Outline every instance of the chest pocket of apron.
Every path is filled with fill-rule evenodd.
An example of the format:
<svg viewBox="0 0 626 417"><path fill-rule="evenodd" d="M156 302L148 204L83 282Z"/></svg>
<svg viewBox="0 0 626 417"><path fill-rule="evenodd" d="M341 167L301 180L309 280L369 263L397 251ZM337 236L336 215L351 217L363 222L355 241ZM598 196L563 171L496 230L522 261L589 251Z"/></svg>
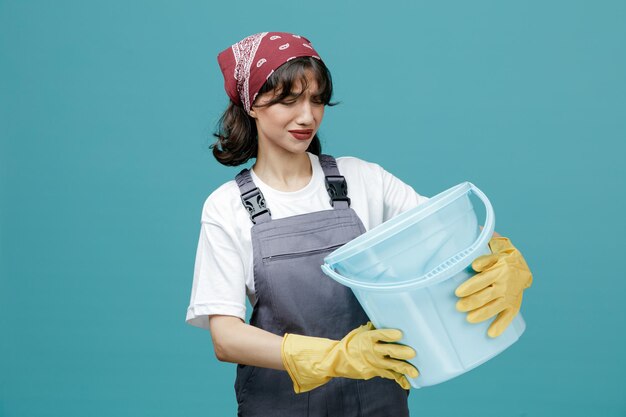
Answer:
<svg viewBox="0 0 626 417"><path fill-rule="evenodd" d="M360 323L353 323L355 311L361 310L350 289L336 282L324 274L320 267L325 256L362 233L359 223L355 223L352 210L345 210L341 214L330 216L338 211L320 212L319 220L308 214L306 223L298 220L297 216L274 221L274 227L268 235L260 237L263 244L259 245L260 261L255 261L255 286L258 298L263 300L271 306L272 311L289 313L289 317L275 317L275 321L277 333L296 333L322 337L343 337L346 328ZM358 321L367 319L360 316ZM346 306L347 302L354 305ZM344 322L346 327L339 325Z"/></svg>

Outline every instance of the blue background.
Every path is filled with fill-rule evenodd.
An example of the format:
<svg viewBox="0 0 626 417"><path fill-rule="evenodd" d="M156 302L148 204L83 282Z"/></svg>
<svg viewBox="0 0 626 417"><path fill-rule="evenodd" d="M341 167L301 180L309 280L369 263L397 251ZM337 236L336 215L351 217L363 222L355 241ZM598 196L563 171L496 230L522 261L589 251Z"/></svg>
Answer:
<svg viewBox="0 0 626 417"><path fill-rule="evenodd" d="M208 1L0 1L0 367L0 415L9 417L58 416L235 416L234 365L215 360L209 332L185 325L202 204L211 191L241 169L221 167L207 150L217 121L227 103L216 58L218 52L249 34L270 30L297 32L309 38L333 72L339 106L328 109L320 133L327 154L352 155L378 163L423 194L432 195L462 181L471 180L488 194L497 212L497 230L520 247L536 277L521 310L529 326L520 341L492 361L450 382L411 392L410 405L414 416L626 416L626 335L624 251L626 100L626 1L455 1L425 2L393 0L371 4L358 1L258 1L217 3Z"/></svg>

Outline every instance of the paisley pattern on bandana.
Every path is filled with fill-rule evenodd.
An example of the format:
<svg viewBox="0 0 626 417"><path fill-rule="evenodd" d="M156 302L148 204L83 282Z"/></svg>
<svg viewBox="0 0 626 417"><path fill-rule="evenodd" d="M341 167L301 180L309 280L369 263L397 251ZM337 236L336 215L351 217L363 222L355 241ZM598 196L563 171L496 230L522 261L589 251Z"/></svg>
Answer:
<svg viewBox="0 0 626 417"><path fill-rule="evenodd" d="M252 35L233 45L232 48L236 63L235 68L235 77L237 80L237 89L241 98L243 98L243 105L248 113L251 106L249 95L249 86L251 65L257 50L263 38L268 32L263 32L258 34Z"/></svg>
<svg viewBox="0 0 626 417"><path fill-rule="evenodd" d="M229 97L235 104L242 105L248 115L253 103L265 81L273 74L275 70L286 62L298 57L308 56L321 60L308 39L299 35L282 32L261 32L247 37L221 52L218 56L218 61L224 77L224 87ZM284 42L290 37L292 42Z"/></svg>

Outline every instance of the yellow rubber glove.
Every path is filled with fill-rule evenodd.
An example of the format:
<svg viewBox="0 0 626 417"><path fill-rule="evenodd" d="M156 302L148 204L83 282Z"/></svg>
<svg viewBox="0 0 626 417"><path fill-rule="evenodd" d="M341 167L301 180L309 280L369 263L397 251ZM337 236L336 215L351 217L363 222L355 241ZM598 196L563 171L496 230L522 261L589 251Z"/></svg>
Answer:
<svg viewBox="0 0 626 417"><path fill-rule="evenodd" d="M341 341L323 338L304 336L293 334L285 334L282 345L282 361L294 384L294 392L299 393L309 391L324 384L334 377L343 377L355 379L368 379L378 376L393 379L405 389L409 389L410 385L404 373L414 378L418 375L416 368L404 360L415 357L415 351L408 346L392 343L401 339L402 335L401 331L394 329L387 329L375 330L373 325L369 322L348 333Z"/></svg>
<svg viewBox="0 0 626 417"><path fill-rule="evenodd" d="M488 335L493 338L499 336L509 325L520 309L524 289L530 287L533 279L532 274L520 252L513 246L508 238L502 237L495 237L490 240L489 244L492 254L481 256L473 260L472 267L478 274L464 282L456 289L455 293L458 297L462 297L456 304L457 310L468 313L467 320L472 323L478 323L498 315L488 329Z"/></svg>

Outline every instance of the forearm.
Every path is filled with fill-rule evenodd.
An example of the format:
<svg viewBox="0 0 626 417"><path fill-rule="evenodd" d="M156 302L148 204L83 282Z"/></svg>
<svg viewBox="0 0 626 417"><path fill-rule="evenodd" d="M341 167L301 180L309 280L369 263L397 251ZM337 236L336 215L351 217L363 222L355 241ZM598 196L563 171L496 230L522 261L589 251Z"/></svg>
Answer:
<svg viewBox="0 0 626 417"><path fill-rule="evenodd" d="M292 334L282 337L246 324L241 319L231 316L210 316L210 327L216 355L218 360L281 370L285 370L282 358L284 354L289 376L293 380L295 393L306 392L324 384L334 377L344 377L356 379L367 379L377 376L393 379L405 389L409 389L410 385L405 375L417 377L417 370L405 360L415 357L415 351L407 346L395 344L403 335L399 330L391 329L375 330L371 322L353 330L339 341L318 337L311 337Z"/></svg>
<svg viewBox="0 0 626 417"><path fill-rule="evenodd" d="M243 364L275 369L284 370L284 366L281 357L281 351L282 337L244 323L240 318L232 316L210 316L210 327L216 356L221 361Z"/></svg>

